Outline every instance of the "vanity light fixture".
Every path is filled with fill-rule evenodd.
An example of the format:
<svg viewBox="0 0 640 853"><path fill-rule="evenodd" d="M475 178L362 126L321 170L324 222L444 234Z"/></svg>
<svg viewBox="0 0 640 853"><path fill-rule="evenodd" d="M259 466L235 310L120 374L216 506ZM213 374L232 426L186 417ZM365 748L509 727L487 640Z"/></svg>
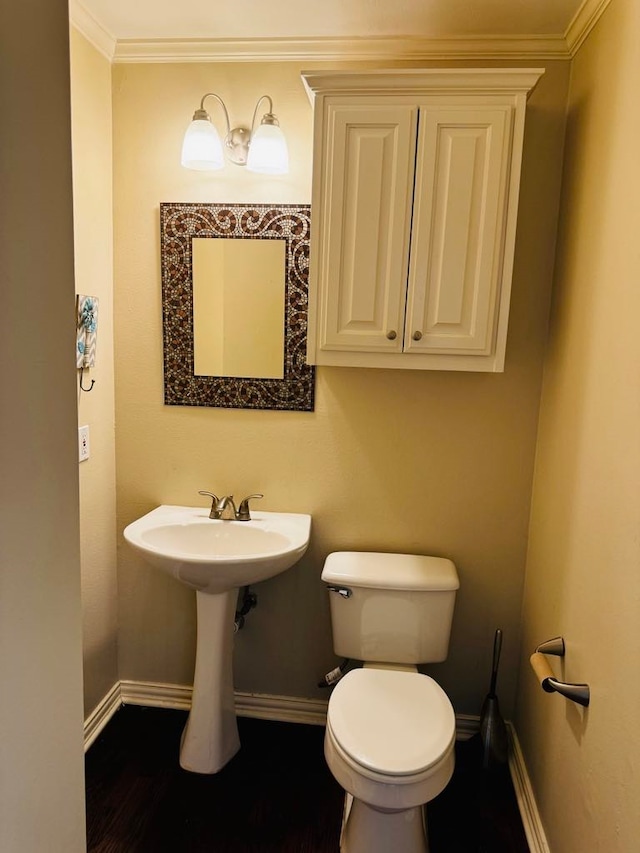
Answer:
<svg viewBox="0 0 640 853"><path fill-rule="evenodd" d="M288 173L288 151L285 137L273 112L272 99L267 95L261 96L256 104L250 130L242 127L231 128L228 111L222 98L214 93L208 93L203 96L184 137L181 161L183 167L203 171L219 170L224 166L224 149L231 163L246 166L249 171L275 175ZM210 97L216 98L224 112L227 132L223 143L204 106L205 100ZM268 111L264 114L258 127L254 129L260 104L265 98L269 103Z"/></svg>

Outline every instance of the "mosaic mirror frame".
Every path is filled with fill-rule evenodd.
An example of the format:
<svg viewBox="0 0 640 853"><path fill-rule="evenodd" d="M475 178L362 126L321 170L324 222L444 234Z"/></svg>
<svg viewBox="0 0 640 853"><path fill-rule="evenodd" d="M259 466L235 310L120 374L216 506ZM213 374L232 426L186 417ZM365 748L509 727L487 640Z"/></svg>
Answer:
<svg viewBox="0 0 640 853"><path fill-rule="evenodd" d="M160 203L164 373L164 403L170 405L305 411L314 411L315 367L306 364L310 228L310 205ZM192 238L285 240L284 367L282 379L244 378L195 375L194 367L192 242Z"/></svg>

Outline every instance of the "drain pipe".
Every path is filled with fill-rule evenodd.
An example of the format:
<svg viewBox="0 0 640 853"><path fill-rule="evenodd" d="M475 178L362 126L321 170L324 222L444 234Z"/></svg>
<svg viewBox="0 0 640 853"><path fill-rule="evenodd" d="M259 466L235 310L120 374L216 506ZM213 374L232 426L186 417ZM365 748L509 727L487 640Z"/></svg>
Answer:
<svg viewBox="0 0 640 853"><path fill-rule="evenodd" d="M249 586L245 586L242 592L242 596L240 608L235 612L234 633L236 633L243 628L245 621L245 617L249 612L249 611L257 606L257 595L251 591Z"/></svg>

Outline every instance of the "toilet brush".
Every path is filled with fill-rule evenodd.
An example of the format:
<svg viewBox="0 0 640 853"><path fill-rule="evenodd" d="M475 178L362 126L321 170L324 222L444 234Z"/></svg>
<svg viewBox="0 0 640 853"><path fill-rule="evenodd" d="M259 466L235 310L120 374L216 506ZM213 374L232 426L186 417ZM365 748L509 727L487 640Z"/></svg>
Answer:
<svg viewBox="0 0 640 853"><path fill-rule="evenodd" d="M480 726L480 732L483 750L483 769L489 769L494 765L504 764L507 760L507 733L505 723L501 715L496 690L497 676L502 644L502 632L499 628L495 631L491 678L489 692L485 698L481 709Z"/></svg>

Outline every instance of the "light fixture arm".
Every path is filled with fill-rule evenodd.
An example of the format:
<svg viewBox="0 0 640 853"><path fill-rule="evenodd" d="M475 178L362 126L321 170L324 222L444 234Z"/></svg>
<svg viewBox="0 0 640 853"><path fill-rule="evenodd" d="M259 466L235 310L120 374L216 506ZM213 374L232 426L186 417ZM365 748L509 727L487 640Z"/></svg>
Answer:
<svg viewBox="0 0 640 853"><path fill-rule="evenodd" d="M200 107L194 114L193 120L210 120L210 117L204 107L205 102L207 98L212 97L216 99L222 107L225 117L227 132L227 137L231 132L230 121L228 112L225 104L222 98L215 93L211 92L204 94L201 100Z"/></svg>
<svg viewBox="0 0 640 853"><path fill-rule="evenodd" d="M251 132L244 127L231 128L228 111L222 98L215 93L211 92L206 94L202 97L200 107L194 115L194 120L203 119L210 121L210 117L204 108L205 100L209 97L215 98L221 106L224 112L226 124L226 132L224 143L227 152L227 156L231 162L237 165L246 165Z"/></svg>
<svg viewBox="0 0 640 853"><path fill-rule="evenodd" d="M251 126L251 134L253 135L255 128L256 119L261 102L266 99L269 103L269 108L267 113L263 117L261 123L279 125L277 118L273 115L273 105L271 97L267 95L263 95L258 99L253 115Z"/></svg>

